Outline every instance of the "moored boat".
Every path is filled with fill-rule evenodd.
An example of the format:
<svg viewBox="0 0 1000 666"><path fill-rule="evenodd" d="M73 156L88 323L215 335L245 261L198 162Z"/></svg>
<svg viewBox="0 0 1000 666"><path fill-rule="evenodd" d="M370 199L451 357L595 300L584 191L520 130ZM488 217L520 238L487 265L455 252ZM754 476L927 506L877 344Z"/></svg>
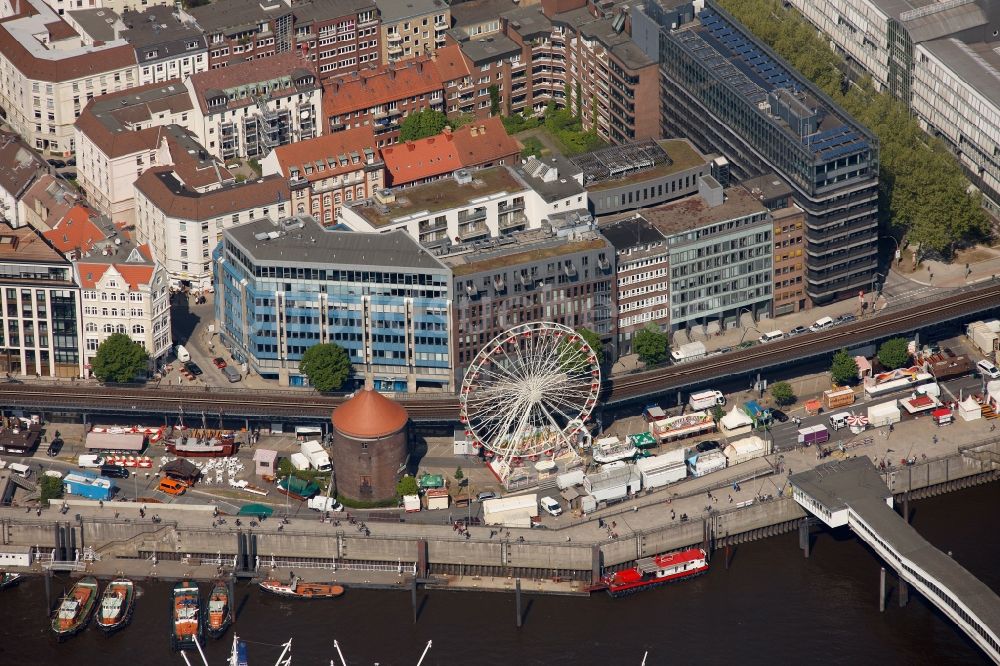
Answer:
<svg viewBox="0 0 1000 666"><path fill-rule="evenodd" d="M232 622L231 602L229 589L226 583L220 580L216 582L209 597L208 608L208 616L206 630L209 636L213 638L220 638Z"/></svg>
<svg viewBox="0 0 1000 666"><path fill-rule="evenodd" d="M10 572L0 572L0 591L18 584L22 580L24 575L20 573Z"/></svg>
<svg viewBox="0 0 1000 666"><path fill-rule="evenodd" d="M261 582L260 587L264 590L280 596L304 599L334 598L344 594L344 587L333 583L316 583L299 581L298 577L293 577L290 583L286 583L273 579L269 579Z"/></svg>
<svg viewBox="0 0 1000 666"><path fill-rule="evenodd" d="M200 602L200 593L196 583L188 581L181 581L174 586L171 604L171 645L174 650L181 650L195 647L195 642L200 640L202 635L202 624Z"/></svg>
<svg viewBox="0 0 1000 666"><path fill-rule="evenodd" d="M127 625L131 618L134 606L135 598L134 582L127 579L117 579L108 583L101 598L101 602L97 612L97 627L108 634L120 629Z"/></svg>
<svg viewBox="0 0 1000 666"><path fill-rule="evenodd" d="M707 554L702 548L692 548L686 550L639 559L634 567L606 575L597 589L605 588L612 597L621 597L637 591L696 576L708 570Z"/></svg>
<svg viewBox="0 0 1000 666"><path fill-rule="evenodd" d="M85 628L90 619L98 597L98 583L96 579L88 576L79 580L71 589L68 595L62 599L52 618L52 630L61 639L71 636Z"/></svg>

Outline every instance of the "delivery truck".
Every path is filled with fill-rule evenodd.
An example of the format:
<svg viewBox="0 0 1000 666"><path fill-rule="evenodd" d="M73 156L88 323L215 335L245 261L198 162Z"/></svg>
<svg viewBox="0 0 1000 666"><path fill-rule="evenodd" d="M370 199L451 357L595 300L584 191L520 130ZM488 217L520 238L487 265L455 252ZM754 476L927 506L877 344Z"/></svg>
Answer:
<svg viewBox="0 0 1000 666"><path fill-rule="evenodd" d="M698 411L710 409L715 406L721 406L726 404L726 397L720 391L714 390L708 390L701 392L692 394L689 398L689 404L693 411Z"/></svg>
<svg viewBox="0 0 1000 666"><path fill-rule="evenodd" d="M692 342L681 345L678 349L671 352L671 357L674 363L681 363L705 357L707 352L705 345L701 342Z"/></svg>
<svg viewBox="0 0 1000 666"><path fill-rule="evenodd" d="M321 472L327 472L331 471L332 467L328 454L320 443L314 440L303 442L300 446L300 452L308 461L311 466Z"/></svg>

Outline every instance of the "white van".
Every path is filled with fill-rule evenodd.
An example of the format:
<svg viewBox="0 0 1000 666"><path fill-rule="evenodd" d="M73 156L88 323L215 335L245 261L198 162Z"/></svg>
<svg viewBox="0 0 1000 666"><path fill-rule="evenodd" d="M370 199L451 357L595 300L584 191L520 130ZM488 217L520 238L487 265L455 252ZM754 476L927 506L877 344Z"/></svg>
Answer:
<svg viewBox="0 0 1000 666"><path fill-rule="evenodd" d="M783 339L785 336L784 332L780 330L776 330L764 334L760 337L758 341L762 344L770 342L777 340Z"/></svg>
<svg viewBox="0 0 1000 666"><path fill-rule="evenodd" d="M842 428L847 427L848 423L847 419L851 415L847 412L841 412L832 415L829 417L829 421L834 430L838 430Z"/></svg>
<svg viewBox="0 0 1000 666"><path fill-rule="evenodd" d="M190 354L183 345L177 345L175 352L176 357L179 362L184 363L189 362L191 358Z"/></svg>
<svg viewBox="0 0 1000 666"><path fill-rule="evenodd" d="M539 503L541 508L552 516L559 516L562 512L562 506L554 499L545 495L545 497L540 498Z"/></svg>
<svg viewBox="0 0 1000 666"><path fill-rule="evenodd" d="M82 468L94 468L101 467L105 462L103 457L96 455L86 454L84 455L80 455L78 459L78 466Z"/></svg>
<svg viewBox="0 0 1000 666"><path fill-rule="evenodd" d="M10 463L7 467L7 469L25 479L31 478L31 469L26 465L19 463Z"/></svg>
<svg viewBox="0 0 1000 666"><path fill-rule="evenodd" d="M810 326L810 330L813 332L817 332L833 326L835 322L831 317L827 316L819 319Z"/></svg>
<svg viewBox="0 0 1000 666"><path fill-rule="evenodd" d="M313 440L319 440L323 438L323 432L321 427L315 426L296 426L294 431L297 439L300 441Z"/></svg>

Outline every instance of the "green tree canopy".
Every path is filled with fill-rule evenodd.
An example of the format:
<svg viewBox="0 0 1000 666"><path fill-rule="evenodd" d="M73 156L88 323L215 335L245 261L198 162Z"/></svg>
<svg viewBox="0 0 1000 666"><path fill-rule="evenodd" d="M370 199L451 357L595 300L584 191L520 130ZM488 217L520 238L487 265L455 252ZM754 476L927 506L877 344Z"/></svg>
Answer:
<svg viewBox="0 0 1000 666"><path fill-rule="evenodd" d="M897 369L909 363L910 357L908 349L908 340L902 337L898 337L887 340L879 348L877 354L878 360L883 367L889 369Z"/></svg>
<svg viewBox="0 0 1000 666"><path fill-rule="evenodd" d="M92 369L98 380L123 383L132 381L147 369L148 355L142 344L133 341L126 334L116 333L110 336L100 344L92 363Z"/></svg>
<svg viewBox="0 0 1000 666"><path fill-rule="evenodd" d="M351 362L347 353L342 347L332 342L314 345L306 350L300 362L300 371L309 378L310 384L320 392L325 392L339 390L350 375L352 368Z"/></svg>
<svg viewBox="0 0 1000 666"><path fill-rule="evenodd" d="M793 9L787 9L780 0L721 0L721 5L786 60L874 133L879 140L880 212L885 222L902 228L909 243L919 244L922 255L937 253L947 257L962 243L980 240L989 234L989 220L980 205L980 194L968 194L969 183L956 160L942 141L924 133L905 103L886 93L876 92L870 80L864 78L847 86L842 71L845 64L822 36Z"/></svg>
<svg viewBox="0 0 1000 666"><path fill-rule="evenodd" d="M499 115L501 110L501 100L499 87L495 84L489 86L488 91L490 99L490 113L493 117Z"/></svg>
<svg viewBox="0 0 1000 666"><path fill-rule="evenodd" d="M796 398L792 387L788 382L780 381L770 385L770 392L772 397L779 406L789 405L795 402Z"/></svg>
<svg viewBox="0 0 1000 666"><path fill-rule="evenodd" d="M848 354L847 351L842 349L834 354L830 372L833 383L837 385L854 385L858 380L859 367L853 357Z"/></svg>
<svg viewBox="0 0 1000 666"><path fill-rule="evenodd" d="M461 481L464 477L465 476L461 466L458 466L454 474L454 478L458 481Z"/></svg>
<svg viewBox="0 0 1000 666"><path fill-rule="evenodd" d="M650 324L636 333L633 342L633 348L642 362L648 365L660 364L668 359L670 351L668 334L661 332L656 325Z"/></svg>
<svg viewBox="0 0 1000 666"><path fill-rule="evenodd" d="M63 497L63 484L61 479L43 475L39 479L40 500L43 504L49 500L54 499L58 499Z"/></svg>
<svg viewBox="0 0 1000 666"><path fill-rule="evenodd" d="M405 495L413 495L418 493L418 485L416 479L410 475L404 475L397 484L396 491L398 497L401 497Z"/></svg>
<svg viewBox="0 0 1000 666"><path fill-rule="evenodd" d="M442 132L448 121L444 113L431 109L426 109L419 112L409 114L400 125L400 139L406 142L436 135Z"/></svg>

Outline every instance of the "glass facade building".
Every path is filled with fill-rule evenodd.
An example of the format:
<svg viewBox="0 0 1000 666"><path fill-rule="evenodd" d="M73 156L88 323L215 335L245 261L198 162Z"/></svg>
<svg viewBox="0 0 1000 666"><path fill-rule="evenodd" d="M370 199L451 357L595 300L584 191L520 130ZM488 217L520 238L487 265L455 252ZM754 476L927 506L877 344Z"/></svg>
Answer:
<svg viewBox="0 0 1000 666"><path fill-rule="evenodd" d="M383 392L411 392L421 388L453 389L450 346L451 272L401 230L382 235L326 230L310 216L299 216L279 221L260 220L226 230L214 256L217 322L224 343L236 359L262 376L293 386L308 385L308 379L299 372L299 362L307 349L318 343L336 343L347 351L355 369L348 390L368 384Z"/></svg>
<svg viewBox="0 0 1000 666"><path fill-rule="evenodd" d="M658 54L661 71L661 125L664 137L688 137L702 152L720 152L731 161L733 175L740 180L775 171L794 188L795 201L806 213L806 291L814 303L823 303L853 295L870 284L877 267L878 219L878 146L877 139L710 0L697 13L690 2L647 0L645 7L633 9L633 37L642 49Z"/></svg>

